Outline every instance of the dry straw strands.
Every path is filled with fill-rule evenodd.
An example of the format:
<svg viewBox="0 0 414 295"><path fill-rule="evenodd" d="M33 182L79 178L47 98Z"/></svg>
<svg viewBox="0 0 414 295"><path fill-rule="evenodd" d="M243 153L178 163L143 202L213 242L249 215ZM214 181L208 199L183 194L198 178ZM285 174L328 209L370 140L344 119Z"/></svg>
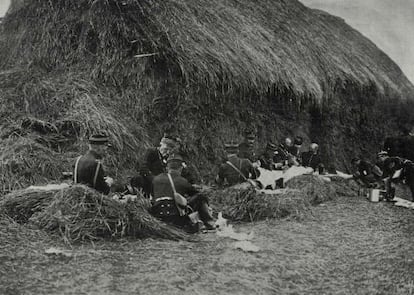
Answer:
<svg viewBox="0 0 414 295"><path fill-rule="evenodd" d="M137 238L155 237L175 240L186 239L187 235L181 231L165 224L152 217L148 212L149 202L143 199L123 204L82 185L75 185L65 189L45 192L27 189L14 192L6 196L0 203L0 209L15 220L24 223L28 221L49 232L59 234L66 243L70 243L88 240L94 240L104 238L139 237Z"/></svg>

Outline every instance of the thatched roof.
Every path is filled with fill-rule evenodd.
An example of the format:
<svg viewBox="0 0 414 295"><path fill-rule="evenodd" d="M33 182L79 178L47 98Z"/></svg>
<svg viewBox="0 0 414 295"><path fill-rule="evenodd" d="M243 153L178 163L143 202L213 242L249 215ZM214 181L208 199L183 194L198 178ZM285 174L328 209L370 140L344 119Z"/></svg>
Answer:
<svg viewBox="0 0 414 295"><path fill-rule="evenodd" d="M258 142L264 145L267 140L279 140L284 136L295 134L319 143L328 160L343 165L356 149L366 153L375 151L384 135L395 133L401 121L411 121L414 107L414 88L395 63L369 40L348 25L341 19L320 11L309 9L296 0L55 0L15 0L0 29L0 117L8 119L0 123L0 138L9 138L7 150L11 156L20 147L19 136L27 138L28 149L39 144L67 158L84 150L88 135L102 129L108 131L114 146L112 166L116 169L134 169L145 148L156 143L167 128L172 127L183 138L196 165L211 173L212 166L218 162L224 140L241 140L242 129L253 126L258 132ZM28 167L23 167L10 187L29 179L24 173ZM61 161L47 171L55 175L55 170L70 169ZM13 162L2 170L0 162L0 175L13 175ZM29 168L36 167L42 157L33 157ZM33 123L28 127L21 123L28 119ZM48 132L43 126L53 126Z"/></svg>
<svg viewBox="0 0 414 295"><path fill-rule="evenodd" d="M90 38L96 38L96 63L101 63L104 55L107 63L113 64L122 59L140 66L143 59L159 60L162 56L178 68L187 84L199 84L237 89L244 89L264 93L275 87L289 89L298 94L311 95L319 100L339 85L351 83L361 86L374 84L383 94L388 88L404 95L414 92L414 88L396 64L370 41L339 18L320 11L309 9L296 0L262 0L258 1L236 0L170 0L156 1L152 0L64 1L42 1L26 0L24 6L20 1L10 17L24 16L28 21L51 25L60 35L59 43L73 42L67 30L81 34L76 53L89 47ZM73 52L58 52L66 56L49 56L60 60L75 59ZM42 42L57 42L56 35ZM132 55L151 54L134 60ZM21 36L32 41L37 36ZM19 40L23 44L29 41Z"/></svg>

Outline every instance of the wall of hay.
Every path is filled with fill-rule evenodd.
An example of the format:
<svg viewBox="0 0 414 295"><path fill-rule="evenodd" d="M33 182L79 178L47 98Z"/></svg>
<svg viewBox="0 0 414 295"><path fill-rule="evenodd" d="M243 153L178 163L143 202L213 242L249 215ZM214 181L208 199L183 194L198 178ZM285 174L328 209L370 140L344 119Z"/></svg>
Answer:
<svg viewBox="0 0 414 295"><path fill-rule="evenodd" d="M109 132L115 146L107 163L111 175L125 178L137 171L145 149L158 143L165 130L173 128L179 133L188 148L189 157L201 171L205 179L211 179L215 168L221 161L223 143L229 140L240 141L245 128L253 127L258 135L257 152L269 140L277 142L286 136L300 135L305 138L305 144L315 141L319 142L328 166L346 169L350 158L359 154L370 155L379 150L384 136L398 132L399 126L411 122L412 103L406 103L392 90L378 89L378 85L359 84L354 81L333 82L324 88L324 95L321 99L310 93L299 92L286 81L277 85L259 86L254 82L236 85L224 73L214 81L195 79L183 68L179 58L171 48L171 40L155 21L142 11L136 10L133 19L130 14L121 13L118 1L97 1L91 6L90 1L26 1L23 5L7 16L0 30L0 115L3 119L0 123L1 148L9 152L2 154L2 169L7 177L1 177L2 187L9 189L24 186L34 182L43 182L60 179L60 170L70 170L76 156L86 150L88 135L102 129ZM11 155L18 153L23 138L28 149L37 151L22 156L16 169L10 160ZM51 163L38 170L33 168L46 162ZM135 56L149 53L149 56Z"/></svg>

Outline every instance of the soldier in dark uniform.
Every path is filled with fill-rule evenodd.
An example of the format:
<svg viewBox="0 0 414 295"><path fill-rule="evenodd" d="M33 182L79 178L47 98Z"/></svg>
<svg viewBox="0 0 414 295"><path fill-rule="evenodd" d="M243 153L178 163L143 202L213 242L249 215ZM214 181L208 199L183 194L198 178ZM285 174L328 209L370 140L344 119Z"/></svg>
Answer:
<svg viewBox="0 0 414 295"><path fill-rule="evenodd" d="M412 194L412 199L414 202L414 164L412 161L399 157L390 157L387 152L380 152L378 155L379 165L381 165L383 172L383 177L385 184L387 194L386 195L387 200L392 200L395 195L395 189L392 185L392 183L404 180L409 187ZM399 176L396 175L398 170L402 170L401 171Z"/></svg>
<svg viewBox="0 0 414 295"><path fill-rule="evenodd" d="M102 193L107 194L110 192L110 188L113 182L112 178L106 177L103 166L102 161L103 157L105 156L108 145L108 137L104 134L99 134L93 135L89 138L89 149L87 153L76 160L74 172L73 174L74 178L74 183L81 183L93 188Z"/></svg>
<svg viewBox="0 0 414 295"><path fill-rule="evenodd" d="M175 191L186 198L189 206L193 212L198 212L201 220L207 229L214 229L213 218L210 213L208 199L206 196L198 195L199 191L194 187L184 178L181 175L184 163L182 157L176 155L169 158L167 164L168 173L162 173L155 177L153 181L153 192L154 200L151 213L164 221L191 231L192 224L187 214L180 216L174 197L173 185L174 185ZM172 184L170 180L169 174L171 176Z"/></svg>
<svg viewBox="0 0 414 295"><path fill-rule="evenodd" d="M260 167L264 169L271 170L275 170L274 155L274 154L277 150L277 146L270 142L266 145L266 149L264 153L259 157Z"/></svg>
<svg viewBox="0 0 414 295"><path fill-rule="evenodd" d="M311 143L309 151L302 153L302 165L305 167L309 167L313 168L314 171L318 171L320 173L318 174L323 174L324 170L324 166L321 159L319 152L319 148L318 144L314 143Z"/></svg>
<svg viewBox="0 0 414 295"><path fill-rule="evenodd" d="M298 136L296 136L293 143L293 147L292 145L288 150L291 155L290 161L290 165L294 166L298 166L301 165L301 149L303 142L303 141L302 137Z"/></svg>
<svg viewBox="0 0 414 295"><path fill-rule="evenodd" d="M383 173L379 167L365 160L358 158L354 158L351 162L355 170L353 175L353 179L364 186L370 188L376 187L380 184Z"/></svg>
<svg viewBox="0 0 414 295"><path fill-rule="evenodd" d="M244 135L244 141L239 144L238 149L239 150L238 155L239 158L246 159L250 160L252 162L256 161L256 155L254 149L255 140L255 136L254 132L250 131L246 131Z"/></svg>
<svg viewBox="0 0 414 295"><path fill-rule="evenodd" d="M149 148L146 152L143 164L140 170L140 176L133 177L131 180L131 186L138 188L142 188L146 196L149 197L152 190L152 184L154 177L166 171L167 158L172 155L181 155L184 153L180 139L172 136L164 135L160 142L160 147ZM184 162L184 167L181 175L188 180L188 181L193 184L201 179L197 170L193 164L188 165Z"/></svg>
<svg viewBox="0 0 414 295"><path fill-rule="evenodd" d="M160 140L160 146L147 149L142 166L140 168L140 175L132 178L131 181L131 186L138 188L142 188L146 196L149 197L152 191L152 184L154 177L162 173L166 173L166 168L167 160L168 156L178 149L178 144L175 139L169 138L165 136Z"/></svg>
<svg viewBox="0 0 414 295"><path fill-rule="evenodd" d="M278 169L282 169L284 167L289 165L290 160L292 156L290 152L293 146L292 140L288 137L286 138L285 138L284 142L279 144L277 151L275 151L274 156L274 162L275 162Z"/></svg>
<svg viewBox="0 0 414 295"><path fill-rule="evenodd" d="M216 182L220 185L226 184L231 186L240 183L247 181L249 179L255 179L259 177L260 173L257 168L257 164L253 164L247 159L240 158L237 156L238 150L238 144L226 144L225 148L227 155L227 161L220 166L218 174L216 178Z"/></svg>

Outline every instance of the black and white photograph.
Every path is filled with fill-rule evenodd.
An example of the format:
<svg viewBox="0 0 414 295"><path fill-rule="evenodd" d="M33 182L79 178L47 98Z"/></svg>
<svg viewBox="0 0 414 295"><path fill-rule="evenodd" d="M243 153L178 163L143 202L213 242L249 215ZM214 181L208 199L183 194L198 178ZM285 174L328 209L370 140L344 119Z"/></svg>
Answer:
<svg viewBox="0 0 414 295"><path fill-rule="evenodd" d="M79 295L257 295L360 295L414 295L414 0L0 0L0 295L74 294Z"/></svg>

